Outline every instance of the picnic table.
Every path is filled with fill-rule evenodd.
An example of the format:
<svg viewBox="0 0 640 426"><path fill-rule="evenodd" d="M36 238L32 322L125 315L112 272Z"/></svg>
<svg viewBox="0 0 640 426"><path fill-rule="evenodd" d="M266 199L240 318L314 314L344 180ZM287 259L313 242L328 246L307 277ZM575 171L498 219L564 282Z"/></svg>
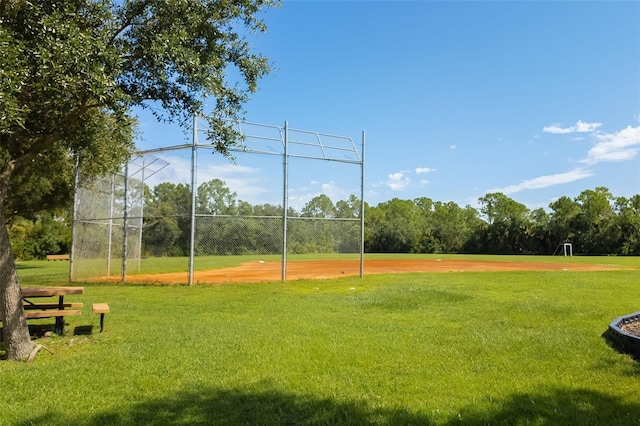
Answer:
<svg viewBox="0 0 640 426"><path fill-rule="evenodd" d="M84 290L84 287L73 286L75 287L45 287L21 288L24 303L25 319L31 319L55 317L55 331L58 335L62 335L64 331L64 317L71 315L80 315L83 311L76 309L64 309L67 308L81 308L83 303L70 303L64 301L64 296L82 294ZM53 302L49 302L39 303L31 300L35 298L54 297L58 296L57 303Z"/></svg>

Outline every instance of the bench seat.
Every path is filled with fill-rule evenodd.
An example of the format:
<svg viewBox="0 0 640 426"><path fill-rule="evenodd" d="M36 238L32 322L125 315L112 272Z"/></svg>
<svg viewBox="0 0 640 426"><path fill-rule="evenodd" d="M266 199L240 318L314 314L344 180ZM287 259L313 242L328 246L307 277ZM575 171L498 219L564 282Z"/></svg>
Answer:
<svg viewBox="0 0 640 426"><path fill-rule="evenodd" d="M76 315L81 315L83 311L79 310L72 310L66 309L68 310L43 310L33 311L29 310L25 311L25 318L28 319L44 318L55 317L69 316Z"/></svg>
<svg viewBox="0 0 640 426"><path fill-rule="evenodd" d="M38 303L34 304L26 303L25 302L24 307L25 310L31 310L38 309L42 310L51 309L56 309L60 308L58 303ZM82 308L84 303L80 302L66 303L66 302L62 304L64 308Z"/></svg>
<svg viewBox="0 0 640 426"><path fill-rule="evenodd" d="M109 313L110 311L109 305L106 303L93 303L92 306L92 310L94 314L102 314Z"/></svg>
<svg viewBox="0 0 640 426"><path fill-rule="evenodd" d="M104 315L110 313L110 309L108 304L106 303L93 303L92 306L92 310L94 314L100 314L100 331L101 333L104 329Z"/></svg>
<svg viewBox="0 0 640 426"><path fill-rule="evenodd" d="M58 261L56 260L66 261L70 260L70 258L69 254L60 254L56 255L46 255L47 262L48 261Z"/></svg>

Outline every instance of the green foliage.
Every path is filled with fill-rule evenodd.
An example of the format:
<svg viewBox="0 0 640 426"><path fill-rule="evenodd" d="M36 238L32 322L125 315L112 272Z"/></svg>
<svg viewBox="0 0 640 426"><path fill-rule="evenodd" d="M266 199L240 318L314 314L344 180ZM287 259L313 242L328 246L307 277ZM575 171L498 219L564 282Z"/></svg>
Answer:
<svg viewBox="0 0 640 426"><path fill-rule="evenodd" d="M238 143L239 136L225 119L237 118L248 93L256 91L258 80L270 70L266 58L254 53L239 29L256 32L265 31L263 23L256 16L262 9L277 4L269 0L175 2L136 0L116 3L84 0L72 1L43 0L38 2L2 1L0 9L0 43L2 47L0 95L0 171L7 183L24 189L39 188L28 197L35 200L59 191L57 202L68 203L74 157L79 157L86 176L100 174L123 162L133 148L132 137L133 122L129 116L129 108L134 105L148 107L159 104L165 111L157 117L185 123L196 113L208 120L213 144L218 151L228 154L230 146ZM215 97L213 111L203 111L202 98ZM244 85L236 84L226 76L231 69L235 69Z"/></svg>
<svg viewBox="0 0 640 426"><path fill-rule="evenodd" d="M640 196L611 198L612 202L603 219L593 226L586 222L587 208L581 204L598 191L584 191L576 201L563 197L550 205L550 214L541 208L533 211L503 195L490 194L483 199L496 205L491 224L483 221L477 210L467 205L464 209L452 202L435 202L427 198L412 200L395 199L374 207L366 205L365 224L366 252L410 253L461 253L552 254L559 241L573 242L575 254L607 254L640 255ZM201 255L279 254L282 250L282 207L268 204L254 205L238 199L221 180L215 179L198 187L197 207L199 216L196 225L196 254ZM301 215L290 209L288 231L288 251L293 254L314 253L354 253L359 251L360 233L359 223L334 220L341 218L353 219L359 217L359 200L352 194L347 200L340 200L335 204L326 196L314 198L305 206ZM183 184L163 183L146 192L143 244L143 254L151 256L185 256L189 253L191 196L189 187ZM17 239L13 250L20 248L20 258L37 258L48 253L24 250L25 245L37 243L23 242L35 234L22 231L25 222L21 218L21 225L13 228L12 237ZM66 240L58 240L62 247L68 247ZM328 222L328 216L337 216Z"/></svg>
<svg viewBox="0 0 640 426"><path fill-rule="evenodd" d="M197 214L214 215L232 215L237 214L237 194L230 191L225 182L219 179L213 179L200 185L197 190L196 209Z"/></svg>
<svg viewBox="0 0 640 426"><path fill-rule="evenodd" d="M365 210L365 228L370 227L369 239L365 241L367 251L372 252L410 253L416 252L422 237L422 226L423 220L420 209L413 201L395 198L387 202L381 203L376 207L380 213L370 214Z"/></svg>
<svg viewBox="0 0 640 426"><path fill-rule="evenodd" d="M607 345L600 335L614 318L637 310L637 300L619 296L637 291L639 258L610 258L611 262L633 265L632 270L604 272L521 272L370 275L366 277L244 285L155 287L85 284L84 294L72 298L85 304L83 316L68 318L68 335L42 341L53 354L41 350L33 364L0 363L0 424L96 425L101 424L279 424L416 425L547 424L634 425L640 417L640 365ZM25 262L19 271L26 281L42 284L48 268L62 269L61 262ZM97 333L98 319L88 308L92 302L109 302L105 333ZM75 327L93 325L92 335L71 335ZM603 258L579 257L582 262L601 262Z"/></svg>
<svg viewBox="0 0 640 426"><path fill-rule="evenodd" d="M145 190L145 207L143 241L143 251L148 254L159 256L169 255L174 256L187 255L189 243L191 192L187 185L164 182L154 187L153 191Z"/></svg>
<svg viewBox="0 0 640 426"><path fill-rule="evenodd" d="M336 213L336 208L331 200L326 194L322 194L317 196L316 196L306 203L301 212L301 217L322 218L333 218ZM349 207L341 204L342 210L348 213Z"/></svg>
<svg viewBox="0 0 640 426"><path fill-rule="evenodd" d="M8 301L6 294L15 299L19 295L17 278L4 218L16 214L33 219L37 211L69 207L73 167L78 163L83 180L114 170L131 156L135 126L130 110L134 106L146 108L160 105L164 111L157 118L184 124L197 114L209 122L208 136L215 150L229 156L229 147L238 144L241 139L229 120L237 119L249 94L257 90L257 81L270 70L266 58L252 52L252 48L242 33L246 31L260 32L266 29L256 15L264 8L275 5L273 0L211 0L191 1L131 0L114 2L99 0L58 0L16 1L0 0L0 151L0 267L0 318L11 318L11 342L10 359L21 359L30 348L26 327L18 300ZM203 111L203 99L214 97L212 111ZM237 72L238 82L228 77L228 71ZM30 188L36 188L24 200L19 198Z"/></svg>
<svg viewBox="0 0 640 426"><path fill-rule="evenodd" d="M9 228L9 234L11 239L14 256L19 260L44 259L47 254L69 253L71 242L71 234L70 229L61 218L57 218L50 215L45 215L33 221L18 217L14 218Z"/></svg>
<svg viewBox="0 0 640 426"><path fill-rule="evenodd" d="M484 221L473 207L467 206L463 209L454 203L435 202L425 197L411 201L395 199L366 209L365 220L365 244L367 252L441 253L550 254L560 243L572 241L575 254L596 255L640 255L638 244L640 240L640 195L635 195L629 199L622 197L614 198L607 188L598 187L594 190L586 190L573 200L568 197L562 197L550 204L550 214L543 209L532 210L501 193L488 194L480 198L480 210Z"/></svg>
<svg viewBox="0 0 640 426"><path fill-rule="evenodd" d="M618 231L618 245L620 248L620 254L627 255L640 254L640 193L628 199L619 196L616 200L615 208L617 212L613 227Z"/></svg>

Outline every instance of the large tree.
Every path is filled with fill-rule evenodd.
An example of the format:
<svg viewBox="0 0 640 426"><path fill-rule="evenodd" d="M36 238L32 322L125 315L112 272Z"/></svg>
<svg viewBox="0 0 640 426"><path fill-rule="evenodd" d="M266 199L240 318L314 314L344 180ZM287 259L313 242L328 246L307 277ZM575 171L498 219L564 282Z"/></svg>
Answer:
<svg viewBox="0 0 640 426"><path fill-rule="evenodd" d="M41 194L41 201L57 202L66 198L49 196L62 191L62 185L69 187L70 174L75 164L80 163L84 177L109 171L127 159L133 147L133 122L130 109L135 106L151 108L158 118L186 125L196 113L209 121L209 139L217 151L228 154L231 146L239 142L239 136L227 120L239 117L248 94L256 90L258 80L270 70L267 59L253 51L246 35L266 30L258 15L264 8L275 5L277 0L203 0L199 1L145 0L110 1L106 0L0 0L0 169L0 271L0 319L3 323L7 358L16 360L24 358L32 348L23 311L21 294L6 226L5 200L16 200L17 182L27 182L31 185L39 179L50 188ZM204 99L214 102L208 111L204 111ZM38 205L38 200L30 193L29 205Z"/></svg>
<svg viewBox="0 0 640 426"><path fill-rule="evenodd" d="M480 206L480 211L487 220L488 224L484 238L486 244L486 248L489 252L499 254L523 254L526 247L527 239L531 238L530 231L530 211L526 206L512 199L503 193L498 192L496 193L489 193L484 196L479 198Z"/></svg>

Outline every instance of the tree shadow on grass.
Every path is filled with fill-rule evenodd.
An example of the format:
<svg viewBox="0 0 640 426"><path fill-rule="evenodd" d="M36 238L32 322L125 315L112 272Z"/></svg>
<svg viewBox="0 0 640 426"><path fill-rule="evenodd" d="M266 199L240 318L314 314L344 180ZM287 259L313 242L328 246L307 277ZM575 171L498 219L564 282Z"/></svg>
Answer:
<svg viewBox="0 0 640 426"><path fill-rule="evenodd" d="M121 411L101 413L89 418L49 414L29 419L21 424L134 425L355 425L405 425L410 426L439 424L448 425L520 425L531 424L554 425L637 425L640 418L640 404L625 404L613 397L589 390L570 390L552 389L536 394L515 394L503 400L498 400L485 407L469 406L450 419L439 419L435 421L425 414L418 414L402 409L389 409L373 408L362 402L339 402L328 399L315 399L310 396L289 395L276 391L248 391L240 389L217 390L213 389L183 391L170 397L154 399L130 406L122 407ZM426 406L425 412L438 408Z"/></svg>
<svg viewBox="0 0 640 426"><path fill-rule="evenodd" d="M459 417L460 421L451 423L470 426L491 425L527 425L531 424L548 425L638 425L640 421L640 403L625 403L621 401L617 397L586 389L571 389L549 388L532 394L528 393L513 394L504 400L495 401L490 408L485 410L477 407L469 407L461 412Z"/></svg>
<svg viewBox="0 0 640 426"><path fill-rule="evenodd" d="M328 399L316 399L312 396L287 394L276 391L249 391L241 389L228 389L222 390L202 389L181 392L169 397L149 400L114 412L101 413L91 418L78 418L51 413L25 421L20 425L37 424L113 425L284 425L368 425L381 424L430 425L429 419L415 416L405 410L380 410L372 409L362 402L338 402Z"/></svg>

